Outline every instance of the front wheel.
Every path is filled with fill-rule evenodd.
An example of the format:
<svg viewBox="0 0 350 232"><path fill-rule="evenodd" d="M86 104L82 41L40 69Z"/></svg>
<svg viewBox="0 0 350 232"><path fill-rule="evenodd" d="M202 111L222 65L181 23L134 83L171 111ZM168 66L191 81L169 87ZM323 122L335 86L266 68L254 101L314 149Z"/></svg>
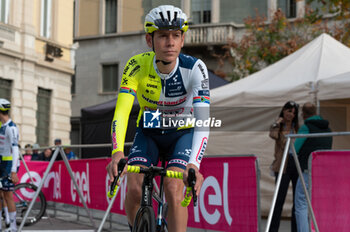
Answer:
<svg viewBox="0 0 350 232"><path fill-rule="evenodd" d="M37 189L35 185L28 183L20 183L14 187L13 197L16 207L16 219L17 225L20 225L34 196ZM24 226L32 225L39 221L44 214L46 210L46 200L43 192L40 192L25 222Z"/></svg>
<svg viewBox="0 0 350 232"><path fill-rule="evenodd" d="M155 220L155 216L153 208L149 206L145 207L142 207L139 209L135 218L134 224L132 232L154 232L156 231Z"/></svg>

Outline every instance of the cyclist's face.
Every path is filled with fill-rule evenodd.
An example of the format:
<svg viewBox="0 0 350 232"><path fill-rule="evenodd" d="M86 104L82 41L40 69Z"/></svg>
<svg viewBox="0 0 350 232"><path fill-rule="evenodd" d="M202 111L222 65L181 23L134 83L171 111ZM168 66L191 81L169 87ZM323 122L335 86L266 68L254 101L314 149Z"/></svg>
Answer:
<svg viewBox="0 0 350 232"><path fill-rule="evenodd" d="M176 31L168 31L158 30L154 32L153 44L154 42L154 50L156 54L157 59L160 59L168 62L172 62L176 60L184 44L184 34L180 30Z"/></svg>

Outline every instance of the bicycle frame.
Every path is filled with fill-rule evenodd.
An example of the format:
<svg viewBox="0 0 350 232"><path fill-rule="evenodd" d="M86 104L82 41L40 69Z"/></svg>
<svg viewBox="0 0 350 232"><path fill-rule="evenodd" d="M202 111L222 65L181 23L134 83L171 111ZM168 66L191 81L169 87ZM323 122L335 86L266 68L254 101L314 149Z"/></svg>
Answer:
<svg viewBox="0 0 350 232"><path fill-rule="evenodd" d="M165 168L165 161L162 160L162 167L153 166L145 168L138 166L132 166L128 165L127 171L131 173L137 173L144 174L142 185L142 195L140 204L140 208L137 213L135 221L139 220L135 225L147 226L151 226L147 229L152 231L162 231L162 222L164 226L168 226L163 216L163 210L164 204L163 197L164 191L163 187L164 181L164 176L172 178L183 179L183 173L175 171L167 170ZM195 178L195 169L189 169L188 183L191 185L187 187L184 200L181 202L181 206L187 207L191 201L192 197L189 193L192 191L192 194L195 196L194 190ZM117 190L117 182L126 164L126 159L121 159L118 164L118 174L112 182L110 191L106 195L111 198L116 194ZM159 195L153 194L153 189L156 184L153 183L155 176L160 176L160 180ZM158 204L157 218L154 217L153 203L152 200L153 195ZM140 227L136 227L136 231L139 231ZM194 198L194 204L195 206L196 196ZM142 217L147 214L149 216ZM153 222L150 225L150 221Z"/></svg>
<svg viewBox="0 0 350 232"><path fill-rule="evenodd" d="M166 174L166 170L164 169L164 165L162 161L162 167L150 167L151 171L146 173L145 173L142 186L142 190L141 207L144 207L149 206L153 207L153 205L152 198L153 198L157 201L158 205L156 221L157 231L159 231L161 227L162 223L163 220L166 226L166 224L167 224L164 217L163 219L163 209L164 203L163 199L164 189L163 190L164 177ZM159 175L160 177L159 193L157 194L153 194L154 182L153 184L154 177Z"/></svg>

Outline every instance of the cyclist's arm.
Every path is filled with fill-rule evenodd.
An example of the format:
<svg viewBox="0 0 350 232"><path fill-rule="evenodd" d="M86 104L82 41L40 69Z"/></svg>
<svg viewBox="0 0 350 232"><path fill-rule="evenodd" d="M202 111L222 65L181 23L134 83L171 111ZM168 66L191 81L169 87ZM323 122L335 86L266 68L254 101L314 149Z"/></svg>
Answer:
<svg viewBox="0 0 350 232"><path fill-rule="evenodd" d="M192 82L193 98L193 102L194 116L197 122L199 120L204 121L209 119L210 104L209 81L208 72L206 67L204 63L200 60L198 60L192 72L191 80ZM195 124L192 146L192 150L191 155L189 160L189 164L193 164L199 169L201 161L203 157L208 140L209 134L209 127L197 127Z"/></svg>
<svg viewBox="0 0 350 232"><path fill-rule="evenodd" d="M111 128L112 142L112 155L118 152L124 152L124 145L129 116L133 105L134 99L136 95L137 85L137 78L131 74L132 70L138 64L130 61L135 61L135 59L131 58L125 67L121 84L121 87L119 92L114 115Z"/></svg>
<svg viewBox="0 0 350 232"><path fill-rule="evenodd" d="M11 179L14 184L15 184L18 182L17 171L17 165L19 158L18 138L18 132L17 127L10 127L9 130L9 141L11 145L12 160L11 175Z"/></svg>

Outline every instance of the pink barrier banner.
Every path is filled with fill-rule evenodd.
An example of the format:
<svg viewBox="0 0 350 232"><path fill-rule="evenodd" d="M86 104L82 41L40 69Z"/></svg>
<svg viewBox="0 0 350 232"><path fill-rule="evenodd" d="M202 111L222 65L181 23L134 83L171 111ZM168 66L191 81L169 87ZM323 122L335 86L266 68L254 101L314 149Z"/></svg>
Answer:
<svg viewBox="0 0 350 232"><path fill-rule="evenodd" d="M242 156L238 157L207 157L202 161L201 172L205 178L198 201L198 207L193 207L192 203L188 208L189 216L188 227L208 229L219 231L259 231L259 225L260 211L258 201L258 182L256 157L252 156ZM107 192L110 184L109 177L106 171L106 166L111 159L94 159L74 160L70 162L77 183L89 208L101 210L106 210L110 201L107 196ZM81 201L63 161L55 161L55 162L43 186L43 191L47 200L80 206L84 206ZM117 198L112 208L111 212L125 215L125 207L124 203L126 191L126 177L121 182L118 192ZM27 164L36 185L39 184L49 162L29 161ZM30 182L29 176L22 165L19 171L20 182Z"/></svg>
<svg viewBox="0 0 350 232"><path fill-rule="evenodd" d="M350 199L349 195L350 191L350 151L320 151L312 153L311 181L311 200L316 219L316 221L320 231L329 231L346 232L350 231Z"/></svg>

